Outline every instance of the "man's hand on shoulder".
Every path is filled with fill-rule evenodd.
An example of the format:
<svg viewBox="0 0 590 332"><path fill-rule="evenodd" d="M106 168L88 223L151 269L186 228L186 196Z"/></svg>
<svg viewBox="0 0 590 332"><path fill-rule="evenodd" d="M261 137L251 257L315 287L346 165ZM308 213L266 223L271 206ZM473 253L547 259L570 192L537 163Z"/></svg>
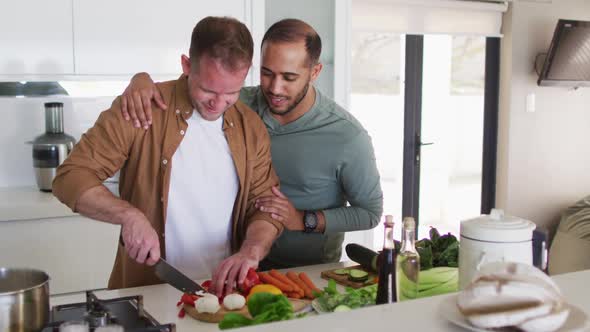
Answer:
<svg viewBox="0 0 590 332"><path fill-rule="evenodd" d="M136 209L129 209L121 214L120 219L120 223L122 226L122 238L124 242L126 251L131 258L141 264L145 263L150 266L156 264L160 257L160 246L158 236L156 232L142 212Z"/></svg>
<svg viewBox="0 0 590 332"><path fill-rule="evenodd" d="M164 102L162 95L151 78L148 73L139 73L134 75L130 83L121 96L121 111L126 121L131 120L136 128L141 128L148 129L152 122L152 110L151 105L152 99L156 104L156 105L166 111L167 106Z"/></svg>

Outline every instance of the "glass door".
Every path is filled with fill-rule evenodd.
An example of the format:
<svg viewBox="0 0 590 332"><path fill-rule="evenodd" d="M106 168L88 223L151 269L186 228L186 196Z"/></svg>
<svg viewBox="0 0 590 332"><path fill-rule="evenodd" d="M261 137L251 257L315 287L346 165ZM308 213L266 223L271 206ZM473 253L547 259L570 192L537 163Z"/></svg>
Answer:
<svg viewBox="0 0 590 332"><path fill-rule="evenodd" d="M362 123L372 138L384 196L384 214L393 214L396 221L396 239L400 238L402 217L413 216L418 222L417 238L427 237L431 225L442 233L451 232L458 235L461 220L487 213L494 206L498 109L500 38L492 33L498 26L490 24L476 31L465 24L471 20L462 20L465 12L457 9L439 12L434 6L425 12L423 6L414 6L414 2L371 2L352 0L350 11L350 31L343 32L347 36L346 49L350 50L350 70L350 94L349 111ZM346 242L357 242L379 249L382 245L383 224L371 231L346 233ZM485 16L493 19L491 23L498 22L498 14ZM457 24L448 24L448 17L454 17ZM447 31L439 34L424 31ZM455 29L458 23L463 29Z"/></svg>
<svg viewBox="0 0 590 332"><path fill-rule="evenodd" d="M423 42L422 82L420 118L419 128L415 128L419 171L419 197L418 202L419 238L427 236L430 226L436 227L441 233L450 232L458 236L460 221L480 215L481 211L483 138L484 128L484 106L486 38L444 35L424 35Z"/></svg>
<svg viewBox="0 0 590 332"><path fill-rule="evenodd" d="M372 138L384 196L384 214L392 214L398 222L405 216L413 216L418 222L418 238L427 237L431 225L443 233L459 234L460 221L479 215L482 210L482 186L486 181L482 172L484 161L484 131L486 98L486 46L489 38L445 35L404 35L386 32L352 31L351 102L350 112L365 126ZM375 248L381 247L383 225L379 225L372 233L370 244ZM396 239L400 238L400 232L396 231Z"/></svg>

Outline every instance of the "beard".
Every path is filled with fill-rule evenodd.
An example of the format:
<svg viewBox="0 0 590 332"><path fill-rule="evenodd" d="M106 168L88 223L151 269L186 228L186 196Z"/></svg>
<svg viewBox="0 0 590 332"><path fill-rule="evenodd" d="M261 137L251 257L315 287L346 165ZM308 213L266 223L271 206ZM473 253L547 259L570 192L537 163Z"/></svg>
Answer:
<svg viewBox="0 0 590 332"><path fill-rule="evenodd" d="M308 81L304 88L295 96L295 102L291 105L287 106L289 107L284 111L282 111L274 110L270 105L271 104L267 102L268 106L269 105L269 109L271 113L277 115L282 116L286 115L295 109L302 101L305 97L309 89L310 84L309 81Z"/></svg>

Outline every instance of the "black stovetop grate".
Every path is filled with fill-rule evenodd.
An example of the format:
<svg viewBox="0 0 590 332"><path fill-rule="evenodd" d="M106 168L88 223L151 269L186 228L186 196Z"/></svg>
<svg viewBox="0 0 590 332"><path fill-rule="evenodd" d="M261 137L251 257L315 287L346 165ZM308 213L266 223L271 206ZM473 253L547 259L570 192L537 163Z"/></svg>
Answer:
<svg viewBox="0 0 590 332"><path fill-rule="evenodd" d="M68 321L88 321L91 332L97 327L109 324L116 324L122 326L125 331L131 331L135 332L146 331L160 331L175 332L175 324L160 324L150 315L143 309L143 298L141 295L109 299L98 299L92 291L86 291L86 302L77 303L54 306L51 312L50 323L42 330L43 332L58 331L61 324Z"/></svg>

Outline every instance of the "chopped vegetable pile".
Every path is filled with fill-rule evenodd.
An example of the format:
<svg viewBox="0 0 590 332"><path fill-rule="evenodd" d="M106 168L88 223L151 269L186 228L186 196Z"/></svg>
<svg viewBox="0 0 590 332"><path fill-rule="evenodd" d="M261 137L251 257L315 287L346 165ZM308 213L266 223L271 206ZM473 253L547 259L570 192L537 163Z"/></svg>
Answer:
<svg viewBox="0 0 590 332"><path fill-rule="evenodd" d="M336 287L336 282L332 279L330 279L327 287L324 288L324 292L317 299L317 303L323 311L334 311L338 306L338 311L345 311L347 308L352 309L375 304L377 291L377 284L356 289L349 287L345 288L345 293L340 293Z"/></svg>
<svg viewBox="0 0 590 332"><path fill-rule="evenodd" d="M264 323L291 319L297 317L302 317L302 315L295 315L293 311L293 307L286 296L293 298L305 298L313 299L315 294L321 293L316 287L305 272L297 273L290 271L284 274L276 270L271 270L268 272L258 272L258 276L262 283L252 287L247 299L247 307L252 319L246 317L238 313L227 313L219 324L219 329L227 329L260 324Z"/></svg>

